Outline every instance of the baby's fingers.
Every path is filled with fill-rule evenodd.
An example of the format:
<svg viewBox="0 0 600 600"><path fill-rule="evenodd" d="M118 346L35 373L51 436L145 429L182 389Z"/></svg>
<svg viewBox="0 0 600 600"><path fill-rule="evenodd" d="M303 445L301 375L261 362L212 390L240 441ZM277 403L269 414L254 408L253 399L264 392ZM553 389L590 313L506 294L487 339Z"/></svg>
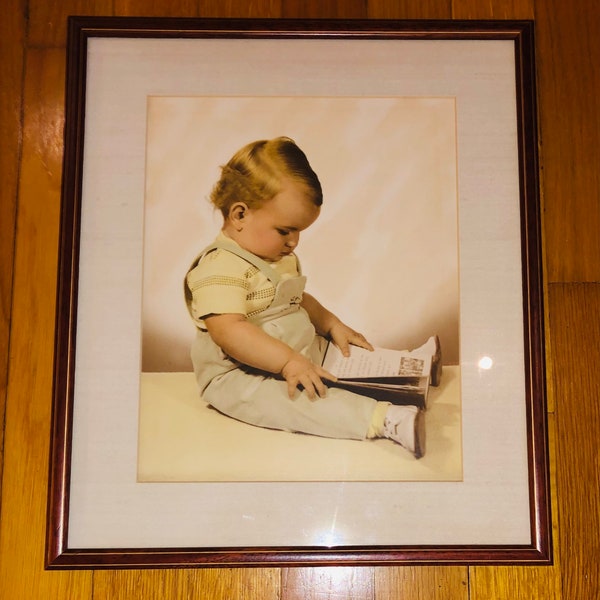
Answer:
<svg viewBox="0 0 600 600"><path fill-rule="evenodd" d="M321 367L317 365L315 365L318 375L322 378L335 382L337 381L337 377L333 375L333 374Z"/></svg>
<svg viewBox="0 0 600 600"><path fill-rule="evenodd" d="M314 400L318 397L325 397L327 389L317 374L307 374L302 375L297 378L291 379L287 381L288 394L291 400L293 399L298 388L302 388L308 396L310 400Z"/></svg>
<svg viewBox="0 0 600 600"><path fill-rule="evenodd" d="M352 344L366 349L372 351L375 349L370 342L361 334L356 333L356 335L350 340Z"/></svg>
<svg viewBox="0 0 600 600"><path fill-rule="evenodd" d="M353 330L348 328L348 334L346 339L340 340L340 344L338 346L345 356L349 356L350 352L349 344L361 347L372 351L374 349L370 342L366 339L364 335ZM347 354L343 351L346 349L349 350ZM342 347L342 342L344 343Z"/></svg>
<svg viewBox="0 0 600 600"><path fill-rule="evenodd" d="M289 398L293 400L296 393L298 387L298 383L292 380L287 380L287 389Z"/></svg>
<svg viewBox="0 0 600 600"><path fill-rule="evenodd" d="M339 349L344 357L349 357L350 355L350 342L346 339L338 341L337 340L336 344Z"/></svg>
<svg viewBox="0 0 600 600"><path fill-rule="evenodd" d="M308 395L309 399L314 400L318 397L322 398L326 396L327 392L327 388L317 373L311 372L313 373L306 374L301 382L307 395Z"/></svg>

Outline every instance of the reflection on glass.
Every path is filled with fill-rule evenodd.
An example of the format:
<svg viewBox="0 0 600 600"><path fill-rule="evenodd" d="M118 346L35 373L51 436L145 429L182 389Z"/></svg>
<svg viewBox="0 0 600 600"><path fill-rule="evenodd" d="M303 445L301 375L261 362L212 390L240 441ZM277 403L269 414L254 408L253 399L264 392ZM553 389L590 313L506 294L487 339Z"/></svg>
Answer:
<svg viewBox="0 0 600 600"><path fill-rule="evenodd" d="M480 369L489 370L493 365L493 361L491 357L487 356L484 356L479 360L478 365Z"/></svg>

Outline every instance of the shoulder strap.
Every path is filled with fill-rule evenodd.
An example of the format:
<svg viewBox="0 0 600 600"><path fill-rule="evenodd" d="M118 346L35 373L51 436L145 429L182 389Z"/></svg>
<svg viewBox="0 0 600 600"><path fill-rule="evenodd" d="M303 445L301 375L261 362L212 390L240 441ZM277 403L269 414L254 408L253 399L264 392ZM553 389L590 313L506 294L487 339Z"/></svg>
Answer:
<svg viewBox="0 0 600 600"><path fill-rule="evenodd" d="M281 278L280 274L275 271L267 262L253 254L245 250L236 244L219 240L204 249L193 263L192 268L197 265L201 258L210 252L216 249L224 249L240 257L256 267L276 286L280 282Z"/></svg>

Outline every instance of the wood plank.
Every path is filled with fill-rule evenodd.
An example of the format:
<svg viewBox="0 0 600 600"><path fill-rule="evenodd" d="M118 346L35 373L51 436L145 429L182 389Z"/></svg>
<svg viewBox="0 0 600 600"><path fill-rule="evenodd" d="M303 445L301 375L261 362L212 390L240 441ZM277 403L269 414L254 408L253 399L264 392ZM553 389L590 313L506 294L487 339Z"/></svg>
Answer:
<svg viewBox="0 0 600 600"><path fill-rule="evenodd" d="M126 571L98 571L94 573L94 599L105 598L113 600L133 600L139 598L146 600L168 600L172 598L182 598L191 597L187 595L186 584L188 577L187 572L182 570L131 570Z"/></svg>
<svg viewBox="0 0 600 600"><path fill-rule="evenodd" d="M46 471L49 388L48 370L50 345L36 343L40 335L51 340L49 308L42 305L38 289L25 275L33 274L41 285L50 284L56 230L56 183L43 166L48 143L56 134L45 130L55 100L39 101L46 114L28 126L20 196L24 213L19 215L15 289L17 312L14 316L6 445L7 457L0 540L0 598L90 599L89 573L46 573L42 572L43 516L42 484ZM598 235L598 184L594 166L598 164L597 97L593 95L599 77L590 57L598 55L598 21L593 0L583 0L576 7L554 0L545 0L536 4L538 51L544 171L543 178L549 273L552 281L597 281L600 262L593 237ZM558 499L554 504L560 514L560 553L568 563L562 569L564 599L599 597L595 559L598 555L598 475L597 448L598 420L591 404L598 391L590 366L598 357L596 346L585 346L598 335L584 329L597 325L598 296L587 286L551 286L550 317L553 323L552 354L560 434ZM198 571L136 571L118 575L114 582L131 587L131 598L142 598L154 586L181 591L180 597L259 599L277 597L277 570L248 570L255 575L235 585L229 597L218 589L219 581L227 581L228 569ZM331 584L336 569L325 570L320 582L313 569L306 570L304 591L318 598L348 598L346 590L360 588L351 578L373 582L375 598L405 598L417 593L430 576L425 568L404 569L371 569L352 569L337 585ZM368 0L366 9L370 18L436 18L436 10L452 9L455 18L478 18L493 4L493 15L502 18L529 18L531 2L512 0L478 3L473 0L406 2ZM472 600L502 597L493 594L508 593L510 598L559 598L557 589L548 585L548 580L536 581L538 569L487 568L471 570ZM29 45L63 46L65 14L112 14L112 1L66 0L58 5L29 0ZM202 16L280 16L281 2L199 1ZM12 28L18 10L0 24L12 54L20 43L8 40L20 34ZM10 161L9 174L18 172L12 165L15 158L5 138L1 159ZM27 83L30 88L44 69L28 67ZM2 53L2 84L5 91L4 70L17 66ZM592 355L569 376L569 370L590 348ZM432 568L438 582L448 575L444 567ZM275 577L272 590L266 593L261 586L266 578ZM292 16L307 16L287 2ZM101 572L97 584L105 585L109 572ZM2 242L9 221L0 220ZM34 109L28 100L26 118L32 119ZM29 148L36 146L43 154L32 156ZM284 578L290 594L295 580ZM4 114L0 103L0 127L5 127ZM584 314L586 301L594 303L588 309L591 319ZM39 322L34 328L29 310ZM481 12L469 13L477 3ZM1 193L7 193L7 178Z"/></svg>
<svg viewBox="0 0 600 600"><path fill-rule="evenodd" d="M9 0L4 9L4 17L0 21L0 78L3 92L0 96L0 138L2 142L2 151L0 155L0 227L0 315L0 492L1 490L4 441L4 420L8 381L10 325L12 296L13 268L17 203L17 191L19 164L21 149L21 112L24 56L23 47L25 32L25 0Z"/></svg>
<svg viewBox="0 0 600 600"><path fill-rule="evenodd" d="M180 600L186 598L198 598L214 600L230 600L236 598L252 600L279 600L279 569L170 569L161 570L99 571L94 574L94 600Z"/></svg>
<svg viewBox="0 0 600 600"><path fill-rule="evenodd" d="M317 567L319 568L296 569L282 569L282 600L374 600L374 588L373 569L365 567Z"/></svg>
<svg viewBox="0 0 600 600"><path fill-rule="evenodd" d="M559 577L560 571L555 568L551 568L552 576L547 576L548 567L478 567L471 571L471 593L470 600L487 600L491 597L495 600L527 600L532 599L557 600L561 599L560 581Z"/></svg>
<svg viewBox="0 0 600 600"><path fill-rule="evenodd" d="M282 3L282 12L281 16L284 18L341 18L345 19L362 18L367 18L367 3L363 0L294 0L293 2L287 1Z"/></svg>
<svg viewBox="0 0 600 600"><path fill-rule="evenodd" d="M4 483L0 529L0 578L4 598L30 600L54 598L80 600L91 598L91 575L85 572L47 572L43 571L51 404L54 318L56 269L62 150L64 55L60 50L28 51L24 100L24 128L15 269L11 356L7 405Z"/></svg>
<svg viewBox="0 0 600 600"><path fill-rule="evenodd" d="M538 91L540 100L541 156L543 171L542 187L545 211L545 237L548 280L552 282L575 282L600 281L600 176L600 119L600 98L597 92L600 87L600 71L597 66L597 58L600 54L600 19L597 0L582 0L576 3L570 3L559 0L545 0L536 2Z"/></svg>
<svg viewBox="0 0 600 600"><path fill-rule="evenodd" d="M163 0L114 0L113 10L115 15L120 16L134 16L155 17L171 16L184 17L198 17L199 13L198 0L171 0L167 3Z"/></svg>
<svg viewBox="0 0 600 600"><path fill-rule="evenodd" d="M404 600L469 600L469 585L467 567L431 566L426 567L377 568L375 576L376 594L376 600L396 600L400 598Z"/></svg>
<svg viewBox="0 0 600 600"><path fill-rule="evenodd" d="M598 441L600 437L600 381L597 373L600 356L598 337L600 330L600 284L553 284L549 291L552 339L555 364L561 366L554 371L556 402L557 450L557 478L559 527L562 573L562 599L567 600L578 598L600 598L600 571L598 567L600 552L600 456Z"/></svg>
<svg viewBox="0 0 600 600"><path fill-rule="evenodd" d="M112 14L112 0L95 0L91 2L87 0L61 0L61 2L45 2L41 0L32 0L28 2L29 8L29 14L28 47L65 47L67 34L67 15L105 16Z"/></svg>
<svg viewBox="0 0 600 600"><path fill-rule="evenodd" d="M455 19L526 19L534 19L534 0L490 0L486 2L482 2L478 0L452 0L452 17Z"/></svg>
<svg viewBox="0 0 600 600"><path fill-rule="evenodd" d="M249 2L244 2L237 0L199 0L199 14L201 17L222 18L278 18L282 16L282 0L256 0Z"/></svg>
<svg viewBox="0 0 600 600"><path fill-rule="evenodd" d="M396 2L388 0L367 0L368 12L368 18L373 19L447 19L451 18L452 12L452 0L428 0L405 2Z"/></svg>

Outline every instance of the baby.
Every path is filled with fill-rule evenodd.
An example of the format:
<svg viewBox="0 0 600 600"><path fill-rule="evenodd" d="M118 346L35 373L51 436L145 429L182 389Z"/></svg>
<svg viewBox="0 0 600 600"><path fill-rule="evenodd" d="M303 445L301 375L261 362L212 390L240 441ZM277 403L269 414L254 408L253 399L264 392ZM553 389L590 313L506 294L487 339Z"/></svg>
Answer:
<svg viewBox="0 0 600 600"><path fill-rule="evenodd" d="M372 350L370 343L304 291L306 281L294 252L299 242L300 234L318 219L323 198L320 182L302 150L288 137L252 142L240 149L222 169L221 176L211 192L211 201L223 214L223 226L214 243L202 251L187 273L184 286L188 308L198 330L190 353L202 398L222 413L255 426L343 439L390 438L418 458L425 453L424 413L415 406L396 406L326 384L336 378L319 365L323 338L329 339L348 357L352 344ZM441 363L438 348L432 348L438 374Z"/></svg>

